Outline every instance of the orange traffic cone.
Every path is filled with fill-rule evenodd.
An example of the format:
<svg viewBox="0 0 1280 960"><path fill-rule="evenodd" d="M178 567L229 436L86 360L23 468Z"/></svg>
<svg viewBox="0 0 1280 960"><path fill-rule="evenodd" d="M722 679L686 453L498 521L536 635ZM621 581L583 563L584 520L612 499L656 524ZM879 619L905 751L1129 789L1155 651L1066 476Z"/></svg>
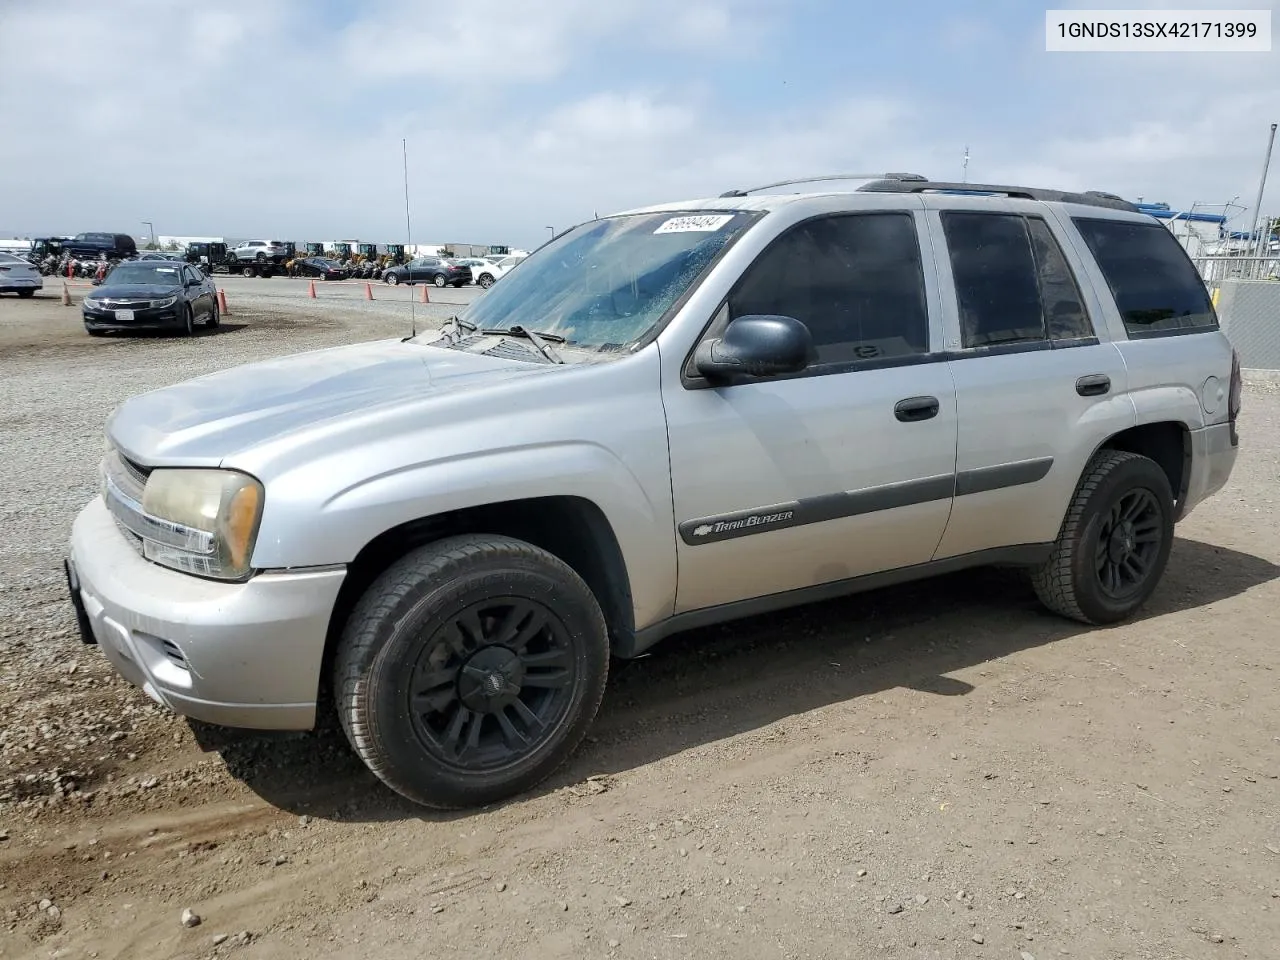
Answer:
<svg viewBox="0 0 1280 960"><path fill-rule="evenodd" d="M71 305L71 301L67 282L63 280L61 300L62 305Z"/></svg>
<svg viewBox="0 0 1280 960"><path fill-rule="evenodd" d="M365 300L373 300L374 298L372 292L371 284L366 281L365 288Z"/></svg>
<svg viewBox="0 0 1280 960"><path fill-rule="evenodd" d="M231 312L228 307L224 289L218 289L218 305L220 313L225 316L231 315Z"/></svg>
<svg viewBox="0 0 1280 960"><path fill-rule="evenodd" d="M316 281L312 280L309 285L309 297L313 299L317 298L315 282Z"/></svg>
<svg viewBox="0 0 1280 960"><path fill-rule="evenodd" d="M421 293L420 302L426 304L424 303L429 303L428 287L424 284L421 289Z"/></svg>

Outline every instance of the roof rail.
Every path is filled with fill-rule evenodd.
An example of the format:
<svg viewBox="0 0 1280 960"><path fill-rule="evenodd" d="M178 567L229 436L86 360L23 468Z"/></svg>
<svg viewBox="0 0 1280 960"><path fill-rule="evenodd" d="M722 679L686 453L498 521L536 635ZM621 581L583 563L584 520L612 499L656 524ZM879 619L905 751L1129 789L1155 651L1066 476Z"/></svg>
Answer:
<svg viewBox="0 0 1280 960"><path fill-rule="evenodd" d="M1008 197L1089 205L1140 213L1138 206L1114 194L1098 191L1073 192L1031 187L968 183L920 181L905 181L891 176L861 185L857 190L865 192L910 193L936 192L958 194L1003 195Z"/></svg>
<svg viewBox="0 0 1280 960"><path fill-rule="evenodd" d="M744 197L752 193L774 187L804 183L838 180L866 180L896 182L927 182L927 178L919 174L905 173L875 173L873 174L840 174L803 177L775 182L742 190L738 189L726 191L719 197Z"/></svg>

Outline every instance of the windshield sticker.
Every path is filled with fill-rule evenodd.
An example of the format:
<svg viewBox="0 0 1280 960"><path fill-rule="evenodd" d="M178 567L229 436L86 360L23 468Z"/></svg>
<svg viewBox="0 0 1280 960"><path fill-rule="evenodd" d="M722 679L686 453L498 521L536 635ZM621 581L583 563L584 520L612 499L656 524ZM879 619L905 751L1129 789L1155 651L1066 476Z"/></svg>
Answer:
<svg viewBox="0 0 1280 960"><path fill-rule="evenodd" d="M653 231L657 234L688 232L713 232L719 230L733 218L733 214L725 215L699 215L670 218Z"/></svg>

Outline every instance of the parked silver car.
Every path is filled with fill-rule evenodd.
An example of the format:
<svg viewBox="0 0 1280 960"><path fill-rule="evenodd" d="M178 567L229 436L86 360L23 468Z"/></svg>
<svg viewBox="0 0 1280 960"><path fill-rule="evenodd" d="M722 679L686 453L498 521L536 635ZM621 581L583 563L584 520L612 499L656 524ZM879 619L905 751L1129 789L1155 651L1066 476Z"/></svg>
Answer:
<svg viewBox="0 0 1280 960"><path fill-rule="evenodd" d="M674 631L990 562L1024 565L1048 609L1091 625L1130 617L1157 587L1173 544L1174 523L1226 483L1237 457L1240 366L1188 256L1160 223L1111 195L929 181L899 174L844 192L727 196L636 209L569 229L440 328L409 338L336 347L219 372L129 399L108 418L102 492L75 520L66 572L83 636L150 697L181 714L238 727L310 729L326 687L353 748L384 783L422 805L487 804L534 786L574 752L600 705L611 656L633 657Z"/></svg>
<svg viewBox="0 0 1280 960"><path fill-rule="evenodd" d="M23 298L30 298L43 287L43 279L38 267L25 258L8 253L0 252L0 294L12 292Z"/></svg>

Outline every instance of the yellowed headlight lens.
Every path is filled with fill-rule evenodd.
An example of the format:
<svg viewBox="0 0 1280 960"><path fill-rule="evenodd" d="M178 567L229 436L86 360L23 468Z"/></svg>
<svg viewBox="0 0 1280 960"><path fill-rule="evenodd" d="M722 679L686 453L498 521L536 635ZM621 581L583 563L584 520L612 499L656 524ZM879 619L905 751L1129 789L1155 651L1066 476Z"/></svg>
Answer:
<svg viewBox="0 0 1280 960"><path fill-rule="evenodd" d="M160 469L153 470L148 478L141 503L146 514L212 536L212 551L201 553L171 545L147 544L146 554L157 562L193 573L227 579L237 579L248 573L263 504L263 488L257 480L243 473L217 469Z"/></svg>

